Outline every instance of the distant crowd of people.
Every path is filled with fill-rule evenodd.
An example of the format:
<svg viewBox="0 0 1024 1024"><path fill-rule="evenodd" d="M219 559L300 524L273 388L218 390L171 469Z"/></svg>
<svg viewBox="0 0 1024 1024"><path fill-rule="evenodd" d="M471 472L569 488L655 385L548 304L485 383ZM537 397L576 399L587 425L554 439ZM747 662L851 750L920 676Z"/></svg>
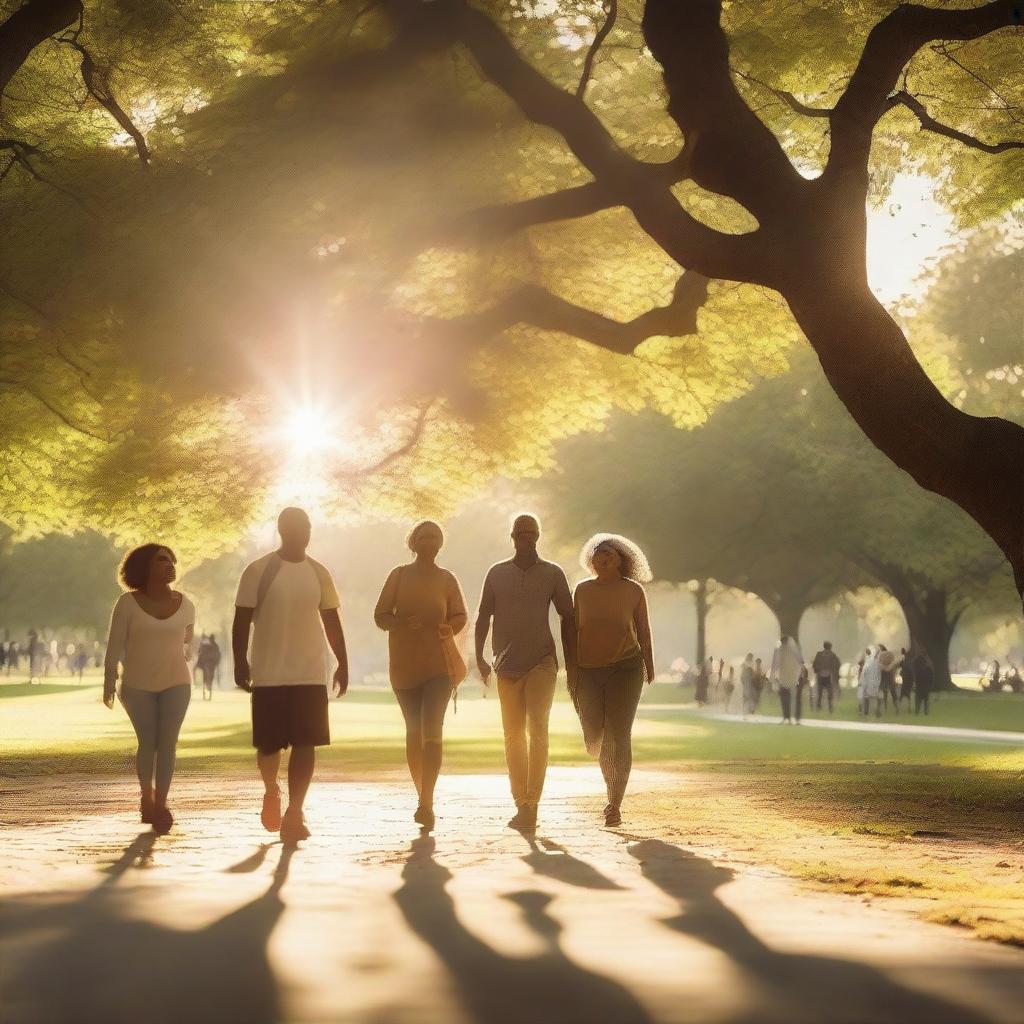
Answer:
<svg viewBox="0 0 1024 1024"><path fill-rule="evenodd" d="M102 662L103 651L99 641L76 641L30 629L22 640L11 639L7 631L0 643L0 671L6 676L16 675L23 670L27 671L29 683L38 683L44 678L57 673L82 679L85 671L91 664L97 669Z"/></svg>
<svg viewBox="0 0 1024 1024"><path fill-rule="evenodd" d="M496 676L514 814L508 826L525 831L535 828L548 763L548 722L559 664L548 620L551 607L558 614L568 686L587 750L599 761L607 795L604 824L618 827L632 762L632 728L643 687L654 679L653 647L644 584L653 578L643 552L629 540L616 534L596 534L585 543L580 562L591 575L571 592L563 569L539 557L540 526L537 517L523 513L511 523L512 558L493 564L483 581L475 630L475 661L484 686ZM312 528L304 510L289 507L278 516L279 547L246 567L237 587L232 634L235 685L251 694L252 741L264 790L260 818L264 827L292 845L311 835L302 810L314 770L316 748L330 743L325 639L337 663L330 678L337 696L348 690L348 659L336 585L328 568L306 555ZM104 703L112 708L118 696L135 729L141 820L163 834L173 826L168 801L178 738L191 697L195 606L170 584L176 579L176 557L168 546L151 542L128 553L118 573L124 592L113 608L104 666ZM405 724L407 765L416 793L414 820L427 830L435 824L434 790L442 764L444 720L455 691L469 671L456 639L469 622L462 587L454 574L436 563L445 538L436 522L417 522L406 539L411 558L388 573L375 608L374 623L388 634L389 678ZM207 691L216 675L221 653L212 634L202 638L196 661ZM278 782L283 752L289 749L285 810ZM486 659L485 646L490 633L494 663Z"/></svg>
<svg viewBox="0 0 1024 1024"><path fill-rule="evenodd" d="M839 698L843 666L829 641L825 641L810 663L806 663L796 638L783 635L774 651L768 668L761 659L748 652L739 667L739 680L737 686L736 665L727 665L724 658L708 657L704 665L687 677L694 684L696 702L701 706L719 704L728 712L737 700L743 717L759 713L765 692L770 689L778 696L782 724L801 721L806 696L810 706L820 710L825 702L831 714ZM935 670L931 658L923 648L901 648L898 654L881 643L865 649L856 662L849 663L850 681L855 684L858 713L863 717L879 717L891 707L897 715L904 708L909 712L928 714L935 683ZM993 693L1008 689L1014 693L1024 693L1024 682L1015 666L1002 675L999 661L993 661L981 679L983 689Z"/></svg>
<svg viewBox="0 0 1024 1024"><path fill-rule="evenodd" d="M99 640L70 640L31 628L23 640L11 640L8 632L0 643L0 671L7 677L26 670L29 684L38 684L50 676L68 676L82 680L88 668L98 669L104 664L105 649ZM202 684L204 699L211 699L214 682L219 680L219 670L222 654L214 634L202 634L196 649L194 684Z"/></svg>

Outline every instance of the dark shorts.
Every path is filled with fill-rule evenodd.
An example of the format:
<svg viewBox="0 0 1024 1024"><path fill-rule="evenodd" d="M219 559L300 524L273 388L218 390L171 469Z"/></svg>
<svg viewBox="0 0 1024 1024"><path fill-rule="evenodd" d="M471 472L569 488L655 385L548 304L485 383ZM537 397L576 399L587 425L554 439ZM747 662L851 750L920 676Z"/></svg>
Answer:
<svg viewBox="0 0 1024 1024"><path fill-rule="evenodd" d="M270 753L293 746L321 746L330 744L327 688L321 685L279 686L256 686L252 692L252 719L253 747L264 753Z"/></svg>

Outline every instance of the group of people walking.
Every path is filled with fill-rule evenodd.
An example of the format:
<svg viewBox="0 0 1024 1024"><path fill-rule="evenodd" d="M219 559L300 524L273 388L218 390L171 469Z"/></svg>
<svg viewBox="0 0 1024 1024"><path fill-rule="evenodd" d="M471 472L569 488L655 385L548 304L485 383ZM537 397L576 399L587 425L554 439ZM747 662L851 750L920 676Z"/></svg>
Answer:
<svg viewBox="0 0 1024 1024"><path fill-rule="evenodd" d="M616 534L597 534L584 545L580 562L592 574L571 592L563 569L539 556L540 525L535 515L517 515L512 525L513 557L492 566L484 580L475 627L475 663L485 686L496 677L514 813L508 825L529 830L536 825L548 761L548 721L556 687L558 657L548 620L552 605L558 615L567 682L588 752L598 759L606 787L605 825L618 826L632 762L631 731L644 684L654 680L652 641L644 584L653 578L645 557L634 543ZM235 685L251 693L252 740L264 789L260 818L264 827L292 844L310 836L302 809L314 771L316 747L330 744L325 638L336 660L332 683L337 697L348 690L348 660L336 586L329 569L306 554L312 527L304 510L289 507L278 516L279 548L248 565L239 579L232 632ZM185 595L173 589L177 561L171 549L153 542L130 551L118 572L124 591L113 609L104 673L104 703L112 708L118 694L136 732L141 819L163 834L174 824L168 801L178 738L192 693L190 668L195 608ZM434 791L442 765L444 723L450 700L468 670L456 639L470 619L459 580L436 562L445 538L436 522L422 521L406 537L411 559L389 572L374 611L375 623L388 634L389 675L405 725L407 764L416 793L415 821L429 830L435 824ZM289 750L285 809L278 783L283 751ZM484 651L491 633L493 664Z"/></svg>
<svg viewBox="0 0 1024 1024"><path fill-rule="evenodd" d="M821 710L824 698L831 714L839 691L841 664L829 641L825 641L808 666L794 637L783 635L775 649L770 669L765 673L761 660L748 652L740 671L744 715L755 713L758 708L763 690L769 683L778 694L783 724L801 721L804 693L810 693L816 709ZM874 701L876 717L881 717L883 705L887 710L890 699L897 714L905 701L909 712L912 701L915 713L928 713L930 697L934 682L934 669L928 654L922 649L911 651L902 648L899 655L878 644L865 650L857 664L857 698L859 715L868 716Z"/></svg>
<svg viewBox="0 0 1024 1024"><path fill-rule="evenodd" d="M898 655L881 644L866 649L858 661L858 675L857 696L859 713L865 717L869 716L872 702L874 702L876 717L881 717L883 704L887 711L890 700L898 715L905 701L909 712L912 700L914 714L928 714L935 673L933 663L925 650L919 649L909 651L903 647ZM900 680L897 688L897 674Z"/></svg>

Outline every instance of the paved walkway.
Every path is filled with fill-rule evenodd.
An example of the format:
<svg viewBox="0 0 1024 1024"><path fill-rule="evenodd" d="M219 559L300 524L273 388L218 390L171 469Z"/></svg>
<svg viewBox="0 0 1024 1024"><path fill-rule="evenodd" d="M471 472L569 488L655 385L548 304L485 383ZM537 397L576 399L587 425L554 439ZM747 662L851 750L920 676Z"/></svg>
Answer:
<svg viewBox="0 0 1024 1024"><path fill-rule="evenodd" d="M294 852L285 851L258 828L256 787L250 779L178 779L179 824L165 839L139 830L127 781L57 779L31 785L0 779L4 831L0 854L0 1018L7 1024L46 1022L175 1024L350 1021L365 1024L653 1024L657 1022L874 1024L1024 1022L1024 952L979 941L879 902L806 890L773 872L741 865L725 850L692 845L679 822L652 823L643 813L645 797L680 785L680 777L638 770L623 830L598 828L600 779L594 769L553 769L540 830L528 839L503 827L508 801L502 776L452 776L441 779L435 834L423 835L411 821L412 803L406 782L318 782L308 812L316 835Z"/></svg>
<svg viewBox="0 0 1024 1024"><path fill-rule="evenodd" d="M801 722L801 727L851 731L883 733L937 739L1019 746L1024 745L1024 733L1017 731L1001 731L900 723L885 721L858 721L804 718ZM757 724L780 725L780 716L758 715L743 716L735 713L705 712L706 716L716 720ZM665 710L676 707L672 705L653 706L658 710Z"/></svg>

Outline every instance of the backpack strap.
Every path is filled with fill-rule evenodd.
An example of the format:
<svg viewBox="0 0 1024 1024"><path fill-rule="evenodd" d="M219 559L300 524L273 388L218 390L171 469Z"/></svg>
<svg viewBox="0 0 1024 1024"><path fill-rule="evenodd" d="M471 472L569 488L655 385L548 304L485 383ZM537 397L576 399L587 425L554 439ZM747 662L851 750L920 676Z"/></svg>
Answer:
<svg viewBox="0 0 1024 1024"><path fill-rule="evenodd" d="M313 568L318 580L320 587L322 600L327 583L330 578L329 570L321 563L307 555L306 559Z"/></svg>
<svg viewBox="0 0 1024 1024"><path fill-rule="evenodd" d="M253 621L255 621L269 589L280 570L282 562L281 558L273 552L261 576L257 588L256 602L253 612Z"/></svg>

